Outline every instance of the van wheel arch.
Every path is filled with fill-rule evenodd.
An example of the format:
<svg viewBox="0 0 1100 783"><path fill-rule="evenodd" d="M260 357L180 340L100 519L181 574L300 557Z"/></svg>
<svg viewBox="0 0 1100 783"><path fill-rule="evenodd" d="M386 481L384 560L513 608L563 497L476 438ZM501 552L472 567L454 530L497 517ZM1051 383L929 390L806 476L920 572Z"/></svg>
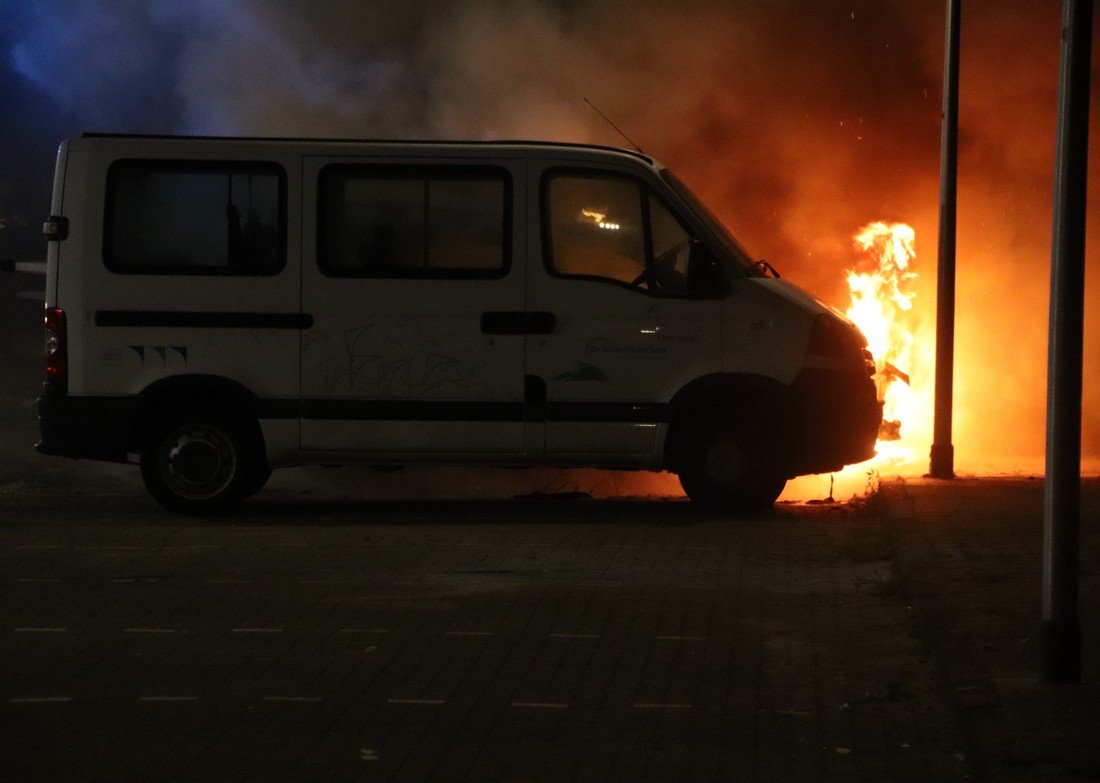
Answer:
<svg viewBox="0 0 1100 783"><path fill-rule="evenodd" d="M139 431L133 434L139 443L148 428L166 415L184 407L224 413L238 418L245 426L246 434L254 440L254 445L261 449L266 461L266 446L258 419L259 401L255 394L241 383L224 377L198 374L173 376L158 380L139 393Z"/></svg>
<svg viewBox="0 0 1100 783"><path fill-rule="evenodd" d="M688 383L675 394L669 404L669 432L665 442L664 468L674 471L682 467L690 449L692 436L700 427L740 420L747 422L756 432L775 438L777 447L785 440L784 431L788 423L788 389L773 378L752 374L722 373L703 376Z"/></svg>

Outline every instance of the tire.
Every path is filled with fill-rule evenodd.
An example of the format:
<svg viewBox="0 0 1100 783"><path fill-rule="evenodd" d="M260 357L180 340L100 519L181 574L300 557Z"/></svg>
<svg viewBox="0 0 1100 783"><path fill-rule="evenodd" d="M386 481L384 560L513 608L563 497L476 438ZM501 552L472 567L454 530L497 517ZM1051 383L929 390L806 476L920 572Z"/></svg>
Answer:
<svg viewBox="0 0 1100 783"><path fill-rule="evenodd" d="M252 479L245 488L245 492L242 499L250 497L260 491L264 487L271 476L273 471L271 467L257 460L258 463L252 471Z"/></svg>
<svg viewBox="0 0 1100 783"><path fill-rule="evenodd" d="M157 502L166 509L180 513L198 515L224 512L260 488L268 470L239 423L227 416L191 411L165 419L151 429L141 454L141 472L146 488Z"/></svg>
<svg viewBox="0 0 1100 783"><path fill-rule="evenodd" d="M679 473L681 486L693 503L708 509L736 515L749 515L765 513L771 509L786 484L786 478L782 470L770 463L763 439L750 437L738 431L733 425L717 425L708 430L698 429Z"/></svg>

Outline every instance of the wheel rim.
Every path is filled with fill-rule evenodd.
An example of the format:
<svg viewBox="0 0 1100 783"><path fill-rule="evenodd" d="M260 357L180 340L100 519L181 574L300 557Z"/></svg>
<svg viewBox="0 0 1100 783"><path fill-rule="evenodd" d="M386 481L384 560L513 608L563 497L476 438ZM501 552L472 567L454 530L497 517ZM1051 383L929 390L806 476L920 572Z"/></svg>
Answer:
<svg viewBox="0 0 1100 783"><path fill-rule="evenodd" d="M177 495L194 500L206 499L216 496L229 486L237 470L237 458L232 442L224 433L210 426L188 425L177 429L166 440L160 452L160 471L168 488Z"/></svg>

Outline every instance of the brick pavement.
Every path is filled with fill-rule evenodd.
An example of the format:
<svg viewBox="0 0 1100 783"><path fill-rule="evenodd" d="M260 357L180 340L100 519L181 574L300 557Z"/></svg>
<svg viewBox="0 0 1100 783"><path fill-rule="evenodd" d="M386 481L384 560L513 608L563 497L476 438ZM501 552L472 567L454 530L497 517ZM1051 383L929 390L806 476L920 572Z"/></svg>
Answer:
<svg viewBox="0 0 1100 783"><path fill-rule="evenodd" d="M783 507L767 518L734 522L695 512L682 503L641 501L368 502L331 500L290 490L265 491L233 517L202 524L163 515L142 495L133 471L60 462L40 474L0 459L7 515L0 530L0 773L4 779L489 781L968 780L974 771L953 706L945 694L894 565L894 530L873 507Z"/></svg>
<svg viewBox="0 0 1100 783"><path fill-rule="evenodd" d="M1010 479L964 479L948 482L926 480L886 482L878 499L884 517L889 519L895 562L908 596L919 611L922 631L944 680L947 697L956 711L977 777L1000 781L1065 781L1100 780L1100 624L1096 610L1100 601L1100 479L1083 481L1080 569L1083 679L1078 685L1043 685L1039 680L1038 634L1041 616L1042 479Z"/></svg>

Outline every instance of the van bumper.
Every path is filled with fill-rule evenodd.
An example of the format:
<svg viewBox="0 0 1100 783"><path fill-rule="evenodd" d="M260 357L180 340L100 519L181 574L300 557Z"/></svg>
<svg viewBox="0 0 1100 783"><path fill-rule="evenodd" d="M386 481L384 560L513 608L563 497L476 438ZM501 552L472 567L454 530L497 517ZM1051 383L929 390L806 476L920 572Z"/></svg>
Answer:
<svg viewBox="0 0 1100 783"><path fill-rule="evenodd" d="M38 398L38 414L41 438L35 447L42 454L120 462L126 462L131 440L132 426L138 415L137 402L133 397L86 397L61 394L45 394Z"/></svg>
<svg viewBox="0 0 1100 783"><path fill-rule="evenodd" d="M869 376L857 370L842 370L803 368L790 387L790 425L787 429L791 476L836 471L847 465L864 461L875 456L875 444L882 418L882 403L878 400L875 384Z"/></svg>

